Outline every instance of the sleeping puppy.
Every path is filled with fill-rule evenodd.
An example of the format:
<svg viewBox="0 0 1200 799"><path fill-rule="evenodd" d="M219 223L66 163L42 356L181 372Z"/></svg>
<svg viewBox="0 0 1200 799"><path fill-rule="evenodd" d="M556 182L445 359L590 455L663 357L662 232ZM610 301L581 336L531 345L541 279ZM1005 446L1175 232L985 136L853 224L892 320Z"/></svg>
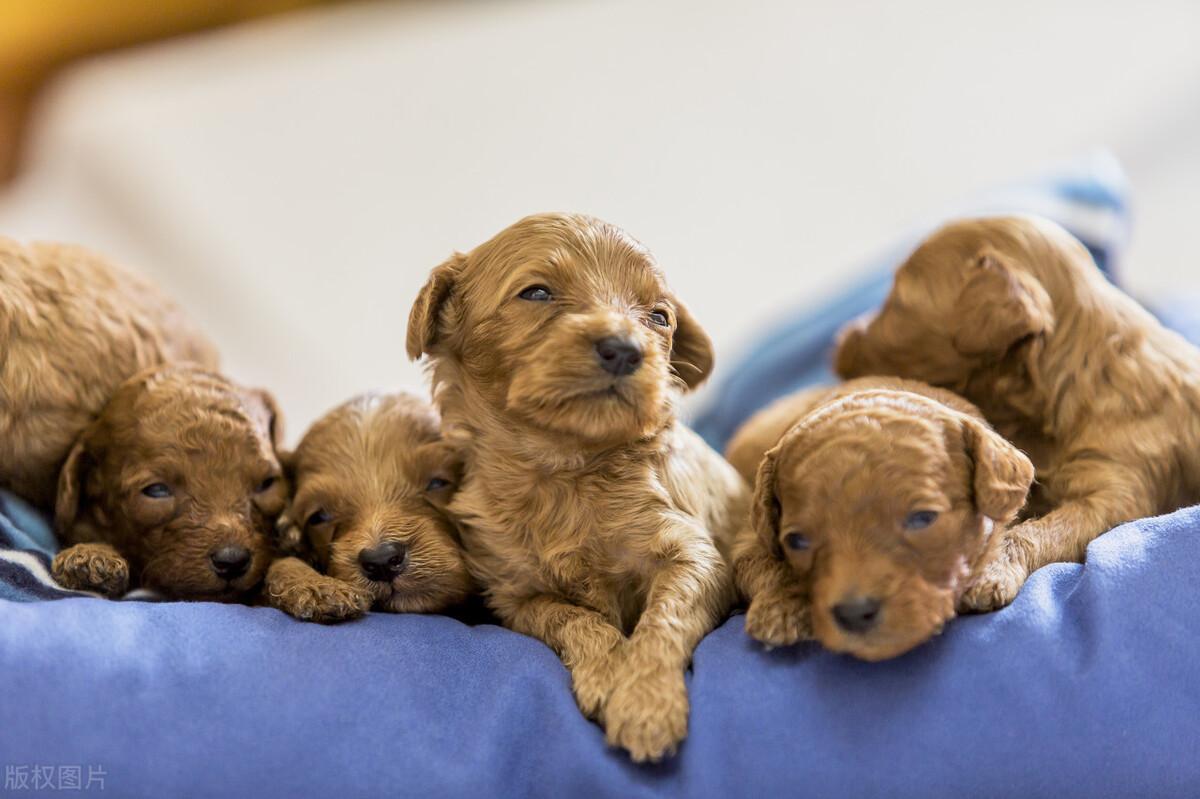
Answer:
<svg viewBox="0 0 1200 799"><path fill-rule="evenodd" d="M283 426L272 398L265 392L241 388L217 375L189 365L152 368L126 381L73 445L60 474L55 514L55 529L66 548L52 561L53 578L68 588L96 591L114 598L132 587L145 587L177 599L242 600L259 585L272 557L270 533L286 502L287 490L276 453Z"/></svg>
<svg viewBox="0 0 1200 799"><path fill-rule="evenodd" d="M489 605L508 627L546 642L569 668L579 708L605 726L609 743L625 748L635 760L657 760L673 751L686 734L688 706L684 675L696 644L726 614L734 592L722 554L747 508L748 488L728 464L675 419L677 397L708 377L713 359L710 341L683 303L669 290L649 251L618 228L588 216L545 213L525 218L467 254L457 254L434 270L411 311L407 344L412 359L427 353L445 434L462 442L467 475L450 508L462 525L469 564L485 590Z"/></svg>
<svg viewBox="0 0 1200 799"><path fill-rule="evenodd" d="M1082 244L1054 223L1029 216L963 220L947 225L930 236L898 270L893 288L879 313L844 330L835 360L842 377L876 374L899 375L951 388L978 405L997 430L1033 457L1047 514L1010 529L996 557L967 597L975 608L989 609L1010 603L1031 571L1053 561L1082 561L1089 541L1122 522L1175 509L1200 500L1200 352L1161 325L1138 304L1107 282Z"/></svg>
<svg viewBox="0 0 1200 799"><path fill-rule="evenodd" d="M989 556L999 535L1024 504L1035 470L1021 452L994 432L973 406L949 392L918 383L890 378L867 378L786 397L752 417L730 441L729 456L744 477L757 480L749 525L737 538L733 564L738 587L749 604L745 625L748 635L774 647L815 636L826 648L877 661L904 653L939 632Z"/></svg>
<svg viewBox="0 0 1200 799"><path fill-rule="evenodd" d="M207 339L185 318L178 306L150 283L81 248L50 244L23 245L0 237L0 486L19 494L44 511L52 512L59 471L77 437L95 418L121 384L147 367L188 360L210 369L217 368L217 353Z"/></svg>
<svg viewBox="0 0 1200 799"><path fill-rule="evenodd" d="M311 427L294 453L286 458L295 490L283 536L299 544L305 558L289 557L273 563L267 576L266 591L268 603L300 619L332 622L360 616L372 606L390 612L437 612L463 602L474 590L461 553L458 532L444 511L460 477L460 459L441 437L438 415L428 404L404 393L375 393L358 396L329 412Z"/></svg>

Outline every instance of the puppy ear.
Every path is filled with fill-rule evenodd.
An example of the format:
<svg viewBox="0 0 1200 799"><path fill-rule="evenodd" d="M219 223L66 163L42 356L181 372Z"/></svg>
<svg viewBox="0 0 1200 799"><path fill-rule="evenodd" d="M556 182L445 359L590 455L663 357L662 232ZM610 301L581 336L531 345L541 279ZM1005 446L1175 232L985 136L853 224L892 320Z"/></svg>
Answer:
<svg viewBox="0 0 1200 799"><path fill-rule="evenodd" d="M676 328L672 339L671 366L675 373L685 384L688 390L696 388L710 375L714 364L714 354L711 339L699 324L686 306L679 299L672 298L676 317Z"/></svg>
<svg viewBox="0 0 1200 799"><path fill-rule="evenodd" d="M866 330L870 320L869 315L854 320L846 324L837 335L833 360L834 370L838 377L844 380L871 374L871 368L868 364L864 344Z"/></svg>
<svg viewBox="0 0 1200 799"><path fill-rule="evenodd" d="M1024 505L1035 476L1034 467L1027 456L988 426L976 419L968 418L964 426L965 447L973 463L973 487L977 511L999 523L1008 523Z"/></svg>
<svg viewBox="0 0 1200 799"><path fill-rule="evenodd" d="M249 409L254 420L268 433L277 455L283 445L284 433L284 423L282 414L276 401L271 393L263 389L245 389L240 392L243 400Z"/></svg>
<svg viewBox="0 0 1200 799"><path fill-rule="evenodd" d="M984 248L968 267L971 273L959 297L957 323L953 341L955 349L962 354L974 356L982 355L1001 356L1024 339L1051 332L1055 321L1050 298L1041 283L1031 275L1012 266L1003 255L990 248Z"/></svg>
<svg viewBox="0 0 1200 799"><path fill-rule="evenodd" d="M407 352L411 360L417 360L424 354L430 352L438 338L439 325L444 304L450 296L460 273L466 262L467 256L461 253L455 253L449 259L433 269L426 283L418 295L410 311L406 340Z"/></svg>
<svg viewBox="0 0 1200 799"><path fill-rule="evenodd" d="M57 487L54 518L55 531L61 537L65 536L75 524L81 514L89 471L95 466L95 461L88 449L89 429L79 436L59 472Z"/></svg>
<svg viewBox="0 0 1200 799"><path fill-rule="evenodd" d="M780 448L777 446L767 452L758 468L750 511L750 524L767 550L777 557L783 557L778 541L781 507L777 496L776 473L777 461Z"/></svg>

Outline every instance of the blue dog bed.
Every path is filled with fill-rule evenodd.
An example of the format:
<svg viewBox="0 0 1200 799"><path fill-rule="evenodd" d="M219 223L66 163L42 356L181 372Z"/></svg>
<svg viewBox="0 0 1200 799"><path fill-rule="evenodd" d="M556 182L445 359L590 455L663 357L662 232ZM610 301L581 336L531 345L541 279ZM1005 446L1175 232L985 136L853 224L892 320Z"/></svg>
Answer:
<svg viewBox="0 0 1200 799"><path fill-rule="evenodd" d="M867 664L806 645L766 653L744 635L742 617L735 616L701 642L688 680L692 704L690 734L677 757L659 766L637 766L604 745L602 732L577 713L565 669L543 644L492 625L468 626L447 617L377 614L335 628L299 623L272 609L197 603L112 602L81 597L31 602L59 594L43 583L48 546L37 521L12 505L0 521L0 539L9 545L0 565L0 764L5 771L5 795L57 793L79 783L121 797L260 796L571 796L1138 797L1200 795L1200 619L1196 611L1194 565L1200 561L1200 508L1127 524L1090 545L1086 565L1056 564L1035 572L1012 606L994 614L959 618L936 640L892 662ZM878 296L852 293L853 297L774 333L773 369L764 353L735 369L697 425L717 444L747 412L800 381L819 377L832 329ZM1023 189L1030 210L1052 213L1079 233L1111 265L1124 218L1123 194L1107 160ZM865 285L882 290L899 251Z"/></svg>

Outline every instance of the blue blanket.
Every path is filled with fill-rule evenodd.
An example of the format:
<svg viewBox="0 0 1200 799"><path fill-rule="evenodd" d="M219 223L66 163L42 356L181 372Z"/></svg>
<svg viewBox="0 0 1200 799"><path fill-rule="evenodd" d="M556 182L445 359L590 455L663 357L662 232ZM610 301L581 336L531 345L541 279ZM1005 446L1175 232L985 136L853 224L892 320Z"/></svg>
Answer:
<svg viewBox="0 0 1200 799"><path fill-rule="evenodd" d="M544 644L491 625L468 626L450 618L377 614L336 628L299 623L271 609L198 603L132 603L74 597L52 602L16 601L62 596L41 579L52 547L38 521L16 505L0 505L0 591L0 797L87 788L122 797L257 796L575 796L1138 797L1200 795L1200 630L1193 576L1200 557L1200 509L1126 525L1091 544L1086 565L1056 564L1035 572L1012 606L997 613L955 620L941 637L896 660L870 665L804 645L767 653L747 638L737 615L701 642L690 676L691 732L678 757L658 767L637 767L604 746L602 732L576 711L565 670ZM847 317L845 307L793 320L770 336L777 358L774 370L756 347L755 356L733 370L699 425L715 443L751 409L796 382L820 376L831 331ZM1109 161L1100 158L1073 173L1024 188L1029 210L1054 211L1111 264L1120 250L1123 192ZM879 287L903 248L877 266L866 284Z"/></svg>

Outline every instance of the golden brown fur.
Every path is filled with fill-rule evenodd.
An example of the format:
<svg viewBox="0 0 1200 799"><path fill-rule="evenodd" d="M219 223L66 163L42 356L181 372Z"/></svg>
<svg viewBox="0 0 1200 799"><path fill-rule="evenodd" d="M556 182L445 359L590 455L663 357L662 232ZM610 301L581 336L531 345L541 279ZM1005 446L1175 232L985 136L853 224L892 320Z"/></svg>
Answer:
<svg viewBox="0 0 1200 799"><path fill-rule="evenodd" d="M1045 516L1014 526L970 598L979 609L1010 603L1031 571L1053 561L1083 561L1088 542L1117 524L1139 517L1172 510L1200 500L1200 353L1103 278L1083 245L1055 224L1033 216L965 220L949 224L929 237L898 270L892 291L876 317L853 324L843 334L836 360L840 375L890 374L919 379L950 388L976 403L1001 433L1031 455L1038 473L1041 506L1052 508Z"/></svg>
<svg viewBox="0 0 1200 799"><path fill-rule="evenodd" d="M426 403L404 393L376 393L359 396L330 411L310 428L294 453L286 458L295 491L288 513L295 530L284 532L302 540L307 554L324 575L296 556L273 563L266 582L268 602L298 618L327 622L356 617L371 607L394 612L438 612L463 601L474 591L460 548L457 529L443 512L461 476L460 457L441 438L437 413ZM383 568L369 560L381 552L397 559L395 568ZM380 550L381 545L395 545L393 550Z"/></svg>
<svg viewBox="0 0 1200 799"><path fill-rule="evenodd" d="M973 406L951 393L919 383L891 378L867 378L787 396L751 418L732 439L727 452L745 478L757 481L749 525L738 535L733 563L738 587L750 604L745 622L748 634L772 647L814 636L827 648L870 660L888 659L911 649L939 631L977 575L1003 530L1024 504L1035 471L1027 458L990 428ZM915 527L909 522L932 512L933 520Z"/></svg>
<svg viewBox="0 0 1200 799"><path fill-rule="evenodd" d="M271 531L286 502L287 489L276 454L282 424L273 400L265 392L240 388L221 377L189 365L152 368L126 381L75 443L60 474L54 526L66 548L53 560L54 579L71 588L95 590L115 597L130 587L145 586L179 599L240 600L259 585L271 558Z"/></svg>
<svg viewBox="0 0 1200 799"><path fill-rule="evenodd" d="M723 555L746 508L748 490L728 464L674 418L677 394L702 382L712 367L711 343L684 305L671 293L647 250L616 227L581 215L546 214L525 218L467 254L458 254L434 270L412 309L408 339L409 356L431 355L435 394L447 434L461 441L467 454L466 478L450 509L462 523L469 563L484 587L489 604L508 627L540 639L557 652L570 671L579 707L605 726L610 743L627 749L635 760L656 760L672 752L686 733L688 705L683 675L697 642L726 614L733 590ZM602 368L601 342L611 336L639 352L636 370L618 377Z"/></svg>
<svg viewBox="0 0 1200 799"><path fill-rule="evenodd" d="M186 320L178 307L151 284L80 248L53 244L22 245L0 237L0 486L23 496L46 511L52 508L59 469L77 436L92 421L122 383L145 368L173 361L192 361L210 369L217 366L217 354L209 342Z"/></svg>

